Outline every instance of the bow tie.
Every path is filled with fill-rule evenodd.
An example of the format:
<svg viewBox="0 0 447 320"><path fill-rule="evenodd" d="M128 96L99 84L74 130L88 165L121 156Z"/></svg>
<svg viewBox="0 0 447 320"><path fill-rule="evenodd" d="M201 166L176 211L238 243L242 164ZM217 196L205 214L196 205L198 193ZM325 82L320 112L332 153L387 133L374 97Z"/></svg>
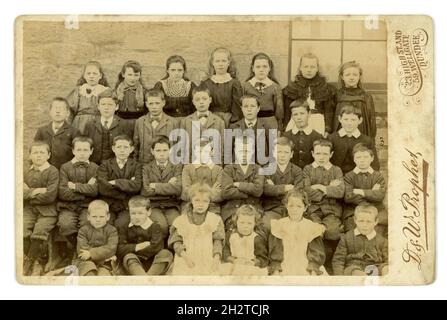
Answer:
<svg viewBox="0 0 447 320"><path fill-rule="evenodd" d="M264 89L266 86L267 85L262 82L256 82L255 84L255 88L262 94L264 94Z"/></svg>
<svg viewBox="0 0 447 320"><path fill-rule="evenodd" d="M74 167L79 167L86 168L90 165L86 162L81 161L77 162L74 164Z"/></svg>
<svg viewBox="0 0 447 320"><path fill-rule="evenodd" d="M199 113L198 116L199 119L204 118L208 118L208 114L206 113Z"/></svg>
<svg viewBox="0 0 447 320"><path fill-rule="evenodd" d="M136 91L137 89L136 85L132 86L125 85L123 90L126 91L130 90L132 91Z"/></svg>
<svg viewBox="0 0 447 320"><path fill-rule="evenodd" d="M156 121L159 122L161 121L161 116L156 116L158 117L152 117L150 118L150 122Z"/></svg>

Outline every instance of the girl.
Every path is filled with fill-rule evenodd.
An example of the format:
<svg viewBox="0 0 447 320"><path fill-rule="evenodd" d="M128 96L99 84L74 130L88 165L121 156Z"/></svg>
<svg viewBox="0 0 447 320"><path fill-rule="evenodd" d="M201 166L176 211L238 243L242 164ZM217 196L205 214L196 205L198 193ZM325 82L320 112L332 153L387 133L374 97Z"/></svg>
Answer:
<svg viewBox="0 0 447 320"><path fill-rule="evenodd" d="M311 53L307 53L301 57L297 76L294 81L290 83L283 91L284 96L285 114L285 123L287 123L286 131L291 128L288 126L293 124L290 120L291 116L290 105L296 99L307 101L311 110L311 115L309 120L309 124L311 128L326 137L332 131L334 112L334 95L335 89L327 83L325 78L320 75L319 68L319 62L318 57Z"/></svg>
<svg viewBox="0 0 447 320"><path fill-rule="evenodd" d="M222 264L222 274L231 275L266 275L271 274L280 269L281 261L282 257L278 240L274 243L274 239L270 234L260 227L260 215L257 209L251 205L242 205L236 212L232 219L234 227L230 228L226 234L226 240L223 253L224 261L228 263Z"/></svg>
<svg viewBox="0 0 447 320"><path fill-rule="evenodd" d="M208 211L212 190L208 185L202 183L200 184L194 184L189 191L191 199L191 203L185 208L185 212L182 215L175 219L171 227L168 245L174 249L175 255L172 271L172 275L212 275L219 271L225 232L223 222L220 216Z"/></svg>
<svg viewBox="0 0 447 320"><path fill-rule="evenodd" d="M257 96L260 102L260 110L258 114L258 118L264 118L269 124L269 128L280 129L281 131L284 116L283 103L281 88L274 75L274 69L273 62L267 54L263 53L257 53L252 59L250 71L250 75L246 81L242 84L243 94L251 94Z"/></svg>
<svg viewBox="0 0 447 320"><path fill-rule="evenodd" d="M175 55L168 58L166 64L166 73L165 77L155 84L154 88L160 89L164 92L166 100L166 104L163 110L167 115L174 117L185 117L193 113L195 109L192 103L192 91L196 85L185 76L186 70L186 62L182 56Z"/></svg>
<svg viewBox="0 0 447 320"><path fill-rule="evenodd" d="M240 99L242 95L242 88L240 83L236 76L236 70L234 61L229 50L225 48L216 48L211 54L209 61L209 78L201 83L207 87L210 91L212 100L209 111L211 111L223 119L227 129L230 123L234 123L241 119L242 115Z"/></svg>
<svg viewBox="0 0 447 320"><path fill-rule="evenodd" d="M145 88L141 79L142 71L141 65L137 61L129 60L123 66L121 71L118 75L118 80L115 87L115 93L118 99L119 107L117 114L121 119L130 119L135 120L147 113L147 109L144 104L145 99L144 98Z"/></svg>
<svg viewBox="0 0 447 320"><path fill-rule="evenodd" d="M283 275L321 275L324 271L323 263L325 262L325 249L323 243L322 237L325 230L324 226L304 218L303 215L308 207L308 197L303 191L293 190L288 193L284 199L284 205L287 207L288 217L271 221L271 234L281 241L283 249L283 261L281 266Z"/></svg>
<svg viewBox="0 0 447 320"><path fill-rule="evenodd" d="M99 113L97 106L98 106L98 95L107 89L109 86L100 63L96 61L89 61L84 67L81 76L78 80L76 86L72 92L68 95L67 100L69 103L70 109L73 117L72 126L78 129L83 134L87 123L94 119Z"/></svg>
<svg viewBox="0 0 447 320"><path fill-rule="evenodd" d="M339 70L339 80L341 87L336 94L336 102L337 102L333 124L334 132L341 128L338 118L341 110L346 103L349 103L360 109L362 114L362 121L358 128L359 128L360 132L374 139L376 135L376 122L374 102L371 95L366 92L362 87L361 80L363 73L363 71L359 64L354 61L343 63Z"/></svg>

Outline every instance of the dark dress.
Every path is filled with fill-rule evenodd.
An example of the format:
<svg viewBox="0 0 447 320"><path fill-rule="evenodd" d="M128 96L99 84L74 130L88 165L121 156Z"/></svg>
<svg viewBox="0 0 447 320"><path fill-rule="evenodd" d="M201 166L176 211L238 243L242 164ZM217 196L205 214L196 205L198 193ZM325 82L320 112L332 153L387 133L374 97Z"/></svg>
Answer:
<svg viewBox="0 0 447 320"><path fill-rule="evenodd" d="M166 104L163 110L166 114L172 117L185 117L195 112L195 108L192 102L192 90L197 86L191 81L186 81L186 86L185 90L184 95L172 95L169 88L168 89L166 80L161 80L155 84L154 88L162 90L165 94Z"/></svg>

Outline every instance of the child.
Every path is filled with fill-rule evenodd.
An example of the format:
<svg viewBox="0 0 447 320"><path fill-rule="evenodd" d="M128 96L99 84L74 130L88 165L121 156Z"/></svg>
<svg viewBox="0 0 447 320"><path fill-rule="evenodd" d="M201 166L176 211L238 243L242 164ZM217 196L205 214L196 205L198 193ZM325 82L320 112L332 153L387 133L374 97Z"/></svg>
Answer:
<svg viewBox="0 0 447 320"><path fill-rule="evenodd" d="M268 230L270 230L270 221L273 219L278 219L287 216L286 209L281 200L288 192L294 189L298 189L303 187L303 178L302 169L290 162L294 154L294 143L286 137L279 137L276 142L275 156L277 165L276 172L273 174L265 177L263 203L263 207L264 211L263 220L264 227Z"/></svg>
<svg viewBox="0 0 447 320"><path fill-rule="evenodd" d="M94 200L89 205L87 218L89 222L79 230L77 240L77 248L78 258L77 265L80 276L108 276L112 275L112 268L110 263L115 256L118 243L118 234L116 228L107 223L110 218L109 207L106 202L99 200Z"/></svg>
<svg viewBox="0 0 447 320"><path fill-rule="evenodd" d="M85 130L85 135L92 139L94 148L91 160L99 165L103 161L114 157L112 149L112 144L115 137L119 135L126 135L132 138L133 134L133 128L130 123L115 115L115 112L118 108L117 101L115 96L112 91L108 89L101 93L98 97L98 107L100 114L93 121L88 123Z"/></svg>
<svg viewBox="0 0 447 320"><path fill-rule="evenodd" d="M191 201L190 192L189 192L192 185L199 183L206 183L211 189L211 194L210 196L211 202L209 210L215 213L220 213L220 206L217 204L222 201L222 175L223 169L212 161L213 153L213 145L207 140L202 139L199 144L195 146L195 158L198 159L197 163L188 164L183 167L182 176L182 189L181 198L184 202L183 207L186 203Z"/></svg>
<svg viewBox="0 0 447 320"><path fill-rule="evenodd" d="M142 165L133 158L128 157L134 151L133 142L128 136L120 135L113 138L112 150L115 157L102 162L98 169L98 185L99 193L102 197L102 199L106 201L110 207L110 211L112 218L111 223L115 222L115 226L126 225L130 222L127 210L127 205L129 198L140 193L142 185Z"/></svg>
<svg viewBox="0 0 447 320"><path fill-rule="evenodd" d="M131 275L141 276L150 275L164 275L172 263L173 258L171 252L163 248L163 240L159 224L151 219L150 201L146 198L142 196L135 196L129 200L130 222L128 225L123 225L118 228L119 240L117 255L127 273Z"/></svg>
<svg viewBox="0 0 447 320"><path fill-rule="evenodd" d="M388 245L387 240L377 233L374 229L378 222L378 213L377 208L372 205L360 205L355 208L354 220L356 227L353 231L352 229L342 236L333 258L333 269L335 275L343 275L366 276L371 267L376 267L379 275L386 275L388 272Z"/></svg>
<svg viewBox="0 0 447 320"><path fill-rule="evenodd" d="M175 220L171 228L168 244L175 252L172 275L210 275L215 274L219 270L225 236L225 232L222 219L216 214L209 211L209 205L211 200L212 192L211 188L207 184L194 184L188 191L191 201L184 213Z"/></svg>
<svg viewBox="0 0 447 320"><path fill-rule="evenodd" d="M71 246L67 252L67 256L70 260L76 247L77 234L80 227L84 226L87 222L88 206L91 201L95 199L98 194L98 187L96 179L98 167L95 163L88 160L93 152L93 147L91 139L87 137L78 137L73 140L73 150L74 158L70 161L62 165L60 171L59 197L58 208L59 212L58 225L60 234L66 238Z"/></svg>
<svg viewBox="0 0 447 320"><path fill-rule="evenodd" d="M284 136L288 138L293 142L294 146L292 162L293 163L302 169L307 165L311 164L313 160L311 153L313 148L313 144L315 141L323 138L324 137L309 126L310 108L307 102L308 101L296 100L290 104L291 120L292 124L289 126L289 130L284 133Z"/></svg>
<svg viewBox="0 0 447 320"><path fill-rule="evenodd" d="M105 91L109 86L102 68L99 62L95 61L89 61L84 67L81 76L77 82L76 86L67 98L73 117L72 125L82 133L84 133L86 124L93 120L98 113L98 95Z"/></svg>
<svg viewBox="0 0 447 320"><path fill-rule="evenodd" d="M268 123L271 128L282 130L284 114L282 93L281 88L274 75L274 67L273 62L267 54L263 53L257 53L252 59L249 78L242 84L243 94L255 95L260 103L260 109L258 117L264 119L266 123Z"/></svg>
<svg viewBox="0 0 447 320"><path fill-rule="evenodd" d="M359 131L358 127L363 121L360 110L352 105L346 105L340 110L339 120L342 126L340 130L331 134L328 139L333 143L334 149L334 153L332 159L333 164L341 168L344 174L351 171L355 168L352 151L354 146L359 143L362 143L373 151L374 157L373 161L371 165L374 170L379 170L380 165L378 160L376 151L373 140Z"/></svg>
<svg viewBox="0 0 447 320"><path fill-rule="evenodd" d="M252 206L244 204L238 209L233 217L233 227L226 232L226 239L223 251L223 260L228 263L222 264L222 273L232 275L266 275L275 273L280 270L282 259L282 253L279 249L278 241L274 241L274 237L260 226L260 215L258 210Z"/></svg>
<svg viewBox="0 0 447 320"><path fill-rule="evenodd" d="M182 56L174 55L167 59L166 66L166 73L165 77L155 84L154 88L157 89L162 90L166 98L166 104L162 110L168 115L175 118L180 117L185 117L193 113L195 110L192 103L192 91L196 85L186 77L186 62Z"/></svg>
<svg viewBox="0 0 447 320"><path fill-rule="evenodd" d="M55 203L59 181L59 174L57 169L48 163L50 156L50 147L45 141L34 141L30 148L30 159L32 164L30 168L24 171L23 200L23 230L24 266L23 275L31 275L40 276L44 270L43 265L45 259L48 255L47 244L50 233L56 225L57 221L57 213Z"/></svg>
<svg viewBox="0 0 447 320"><path fill-rule="evenodd" d="M182 164L172 164L169 159L170 149L170 143L168 137L160 136L153 141L151 149L154 160L148 164L144 165L143 170L143 187L141 194L150 199L151 209L152 215L156 215L164 218L158 221L163 233L167 235L170 227L175 219L179 216L180 203L178 199L181 195L182 189Z"/></svg>
<svg viewBox="0 0 447 320"><path fill-rule="evenodd" d="M325 230L324 226L306 219L303 216L309 206L306 194L301 191L293 190L288 193L284 199L284 204L287 208L287 212L288 216L280 219L271 221L271 232L273 236L280 240L280 245L283 252L283 257L281 267L282 270L281 275L320 275L324 273L324 267L322 266L325 260L325 252L322 240L322 236Z"/></svg>
<svg viewBox="0 0 447 320"><path fill-rule="evenodd" d="M194 145L197 144L197 140L193 140L194 136L192 131L200 132L199 138L202 138L204 130L215 129L219 134L220 140L214 143L219 143L220 149L215 148L215 152L220 152L221 157L223 157L223 142L225 123L221 118L210 111L209 110L212 100L209 89L204 86L200 86L193 89L192 93L193 97L193 103L197 111L182 120L180 127L188 133L190 145L189 148L190 152L194 149Z"/></svg>
<svg viewBox="0 0 447 320"><path fill-rule="evenodd" d="M147 110L144 106L144 94L145 88L142 79L142 68L139 62L131 60L128 60L123 66L120 73L118 75L118 80L115 86L115 90L114 91L117 97L119 106L117 115L123 119L129 119L133 127L135 120L146 114Z"/></svg>
<svg viewBox="0 0 447 320"><path fill-rule="evenodd" d="M343 63L339 70L339 80L341 87L336 94L336 105L333 128L334 131L340 130L341 126L338 118L345 103L350 103L361 110L362 121L359 127L360 132L374 140L376 136L376 120L374 102L372 96L362 88L361 80L363 73L363 71L359 64L354 61Z"/></svg>
<svg viewBox="0 0 447 320"><path fill-rule="evenodd" d="M44 141L50 146L50 156L49 163L58 169L66 162L73 158L73 155L71 149L72 140L76 137L80 135L80 132L75 128L69 125L66 121L69 116L69 106L67 101L65 98L57 97L52 100L49 113L51 120L49 124L38 129L34 138L34 141Z"/></svg>
<svg viewBox="0 0 447 320"><path fill-rule="evenodd" d="M215 49L211 54L209 61L209 78L201 83L201 86L205 85L208 89L212 98L210 110L224 120L225 126L227 129L230 124L237 122L242 116L240 108L240 98L242 95L242 89L241 84L236 77L237 71L231 53L228 49L220 47Z"/></svg>
<svg viewBox="0 0 447 320"><path fill-rule="evenodd" d="M135 158L139 160L139 162L146 164L152 161L153 157L151 151L151 146L156 136L163 135L169 137L170 133L179 126L178 119L172 117L163 112L163 109L166 103L164 93L159 89L152 89L147 91L146 96L146 106L149 111L149 113L141 117L136 121L133 139L135 143Z"/></svg>
<svg viewBox="0 0 447 320"><path fill-rule="evenodd" d="M291 116L290 104L295 100L307 101L311 111L309 122L310 127L322 135L327 136L332 130L334 111L334 95L335 89L331 85L327 83L325 78L320 75L319 68L319 62L318 57L311 53L307 53L301 57L297 76L293 82L292 82L283 90L285 111L284 123L288 124L290 120Z"/></svg>
<svg viewBox="0 0 447 320"><path fill-rule="evenodd" d="M260 198L263 192L264 182L264 176L259 174L260 167L252 162L249 161L250 157L250 153L252 144L246 139L241 139L240 143L237 143L235 147L236 160L235 164L229 164L225 166L222 176L222 199L226 201L222 208L222 218L226 226L230 226L231 222L231 218L242 204L251 204L259 210L262 211L261 200Z"/></svg>
<svg viewBox="0 0 447 320"><path fill-rule="evenodd" d="M378 211L378 224L376 228L381 235L385 236L387 227L387 214L383 202L386 191L386 183L383 176L380 172L370 168L374 158L372 150L361 144L356 144L353 149L354 161L356 165L355 169L347 173L344 178L346 188L345 197L345 203L343 215L345 231L349 231L355 228L353 218L355 206L359 205L364 202L368 202L376 207Z"/></svg>

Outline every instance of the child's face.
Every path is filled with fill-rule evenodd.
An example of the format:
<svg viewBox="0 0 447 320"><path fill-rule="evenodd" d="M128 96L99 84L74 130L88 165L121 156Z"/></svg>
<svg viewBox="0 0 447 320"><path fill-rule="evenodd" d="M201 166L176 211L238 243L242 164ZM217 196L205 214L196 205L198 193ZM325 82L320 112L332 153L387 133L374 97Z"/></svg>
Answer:
<svg viewBox="0 0 447 320"><path fill-rule="evenodd" d="M207 144L207 145L201 147L200 145L197 145L194 150L196 159L199 159L201 164L207 164L211 162L212 160L213 153L213 149L211 144Z"/></svg>
<svg viewBox="0 0 447 320"><path fill-rule="evenodd" d="M252 70L254 74L256 79L261 80L263 80L267 78L269 74L270 70L270 68L269 61L266 59L257 59L256 61L255 59L253 66L252 65Z"/></svg>
<svg viewBox="0 0 447 320"><path fill-rule="evenodd" d="M129 155L134 151L134 147L132 146L131 145L129 141L122 139L124 140L117 140L113 146L112 145L112 150L115 154L116 158L123 161L128 159Z"/></svg>
<svg viewBox="0 0 447 320"><path fill-rule="evenodd" d="M248 164L248 160L251 158L254 148L250 143L246 142L243 143L237 144L235 147L235 151L236 163L245 165Z"/></svg>
<svg viewBox="0 0 447 320"><path fill-rule="evenodd" d="M313 152L312 150L312 155L316 163L321 166L324 166L330 162L330 158L332 157L333 153L330 148L331 147L327 146L315 145Z"/></svg>
<svg viewBox="0 0 447 320"><path fill-rule="evenodd" d="M159 116L162 112L163 108L165 105L165 101L160 97L153 97L149 96L146 100L146 105L149 111L150 115L155 116Z"/></svg>
<svg viewBox="0 0 447 320"><path fill-rule="evenodd" d="M156 143L154 147L151 151L156 161L157 161L160 163L165 163L167 162L169 158L170 148L166 143Z"/></svg>
<svg viewBox="0 0 447 320"><path fill-rule="evenodd" d="M64 121L68 118L69 114L69 112L65 102L61 101L53 101L52 104L49 114L52 121L60 123Z"/></svg>
<svg viewBox="0 0 447 320"><path fill-rule="evenodd" d="M83 76L88 85L93 86L97 85L102 77L102 76L99 70L96 66L92 65L88 65L86 68Z"/></svg>
<svg viewBox="0 0 447 320"><path fill-rule="evenodd" d="M238 216L236 226L237 224L237 229L238 233L244 236L247 236L253 233L255 226L255 216L253 215L251 216L242 214Z"/></svg>
<svg viewBox="0 0 447 320"><path fill-rule="evenodd" d="M301 128L305 128L308 126L309 114L306 108L302 107L296 107L291 110L291 116L297 127L301 129Z"/></svg>
<svg viewBox="0 0 447 320"><path fill-rule="evenodd" d="M30 151L30 157L32 164L38 167L42 166L44 163L48 161L50 157L50 153L48 151L46 146L33 146Z"/></svg>
<svg viewBox="0 0 447 320"><path fill-rule="evenodd" d="M214 68L216 74L222 75L227 73L228 68L230 64L229 58L228 57L226 53L220 52L216 52L213 57L212 64Z"/></svg>
<svg viewBox="0 0 447 320"><path fill-rule="evenodd" d="M115 113L116 110L118 110L118 105L113 98L101 98L99 102L98 108L101 115L103 117L107 119L112 117Z"/></svg>
<svg viewBox="0 0 447 320"><path fill-rule="evenodd" d="M365 170L369 168L375 157L371 156L370 152L366 151L359 151L354 154L354 161L356 165L359 169Z"/></svg>
<svg viewBox="0 0 447 320"><path fill-rule="evenodd" d="M361 123L362 122L362 118L355 114L350 114L344 113L343 115L339 116L339 120L342 126L342 128L344 128L347 133L353 133L358 127Z"/></svg>
<svg viewBox="0 0 447 320"><path fill-rule="evenodd" d="M184 75L184 69L182 64L178 62L175 62L170 64L168 70L167 68L167 72L168 74L170 79L177 81L182 79Z"/></svg>
<svg viewBox="0 0 447 320"><path fill-rule="evenodd" d="M290 161L293 156L293 152L290 146L280 145L276 145L276 159L278 164L281 165L287 165Z"/></svg>
<svg viewBox="0 0 447 320"><path fill-rule="evenodd" d="M297 197L290 197L287 202L287 206L288 216L289 216L291 220L298 221L296 220L300 221L302 218L307 208L304 203L302 199Z"/></svg>
<svg viewBox="0 0 447 320"><path fill-rule="evenodd" d="M344 70L342 75L342 79L344 82L346 87L349 88L356 88L358 85L360 78L360 72L358 68L354 67L349 67Z"/></svg>
<svg viewBox="0 0 447 320"><path fill-rule="evenodd" d="M122 75L126 84L130 86L132 86L136 85L139 80L140 80L141 74L140 72L136 72L132 69L134 68L127 67L129 68L126 68L124 73L122 73Z"/></svg>
<svg viewBox="0 0 447 320"><path fill-rule="evenodd" d="M197 111L200 112L205 112L209 110L209 106L210 106L212 99L208 93L204 91L202 92L196 92L194 95L193 99L193 103L196 108Z"/></svg>
<svg viewBox="0 0 447 320"><path fill-rule="evenodd" d="M372 232L377 224L378 223L376 218L374 214L369 212L362 211L355 213L354 220L357 228L361 234L366 236Z"/></svg>
<svg viewBox="0 0 447 320"><path fill-rule="evenodd" d="M145 223L150 215L151 211L146 209L145 207L129 207L130 219L131 223L136 226L140 226Z"/></svg>
<svg viewBox="0 0 447 320"><path fill-rule="evenodd" d="M77 142L76 142L72 151L74 156L77 161L81 161L86 162L90 157L93 152L93 148L91 146L89 142L85 142L79 141Z"/></svg>
<svg viewBox="0 0 447 320"><path fill-rule="evenodd" d="M193 209L194 212L200 214L204 214L207 212L210 202L210 195L205 193L206 194L201 193L203 194L197 194L192 197L191 201Z"/></svg>
<svg viewBox="0 0 447 320"><path fill-rule="evenodd" d="M110 218L110 214L106 210L98 209L100 210L97 209L87 215L88 220L94 228L98 229L103 227L106 225Z"/></svg>
<svg viewBox="0 0 447 320"><path fill-rule="evenodd" d="M246 98L242 100L242 104L241 108L245 119L248 121L253 121L257 119L257 116L260 110L260 106L258 106L257 101L253 98Z"/></svg>
<svg viewBox="0 0 447 320"><path fill-rule="evenodd" d="M317 59L311 58L303 58L301 62L300 68L299 68L301 73L303 77L307 79L311 79L315 77L318 71L318 63Z"/></svg>

